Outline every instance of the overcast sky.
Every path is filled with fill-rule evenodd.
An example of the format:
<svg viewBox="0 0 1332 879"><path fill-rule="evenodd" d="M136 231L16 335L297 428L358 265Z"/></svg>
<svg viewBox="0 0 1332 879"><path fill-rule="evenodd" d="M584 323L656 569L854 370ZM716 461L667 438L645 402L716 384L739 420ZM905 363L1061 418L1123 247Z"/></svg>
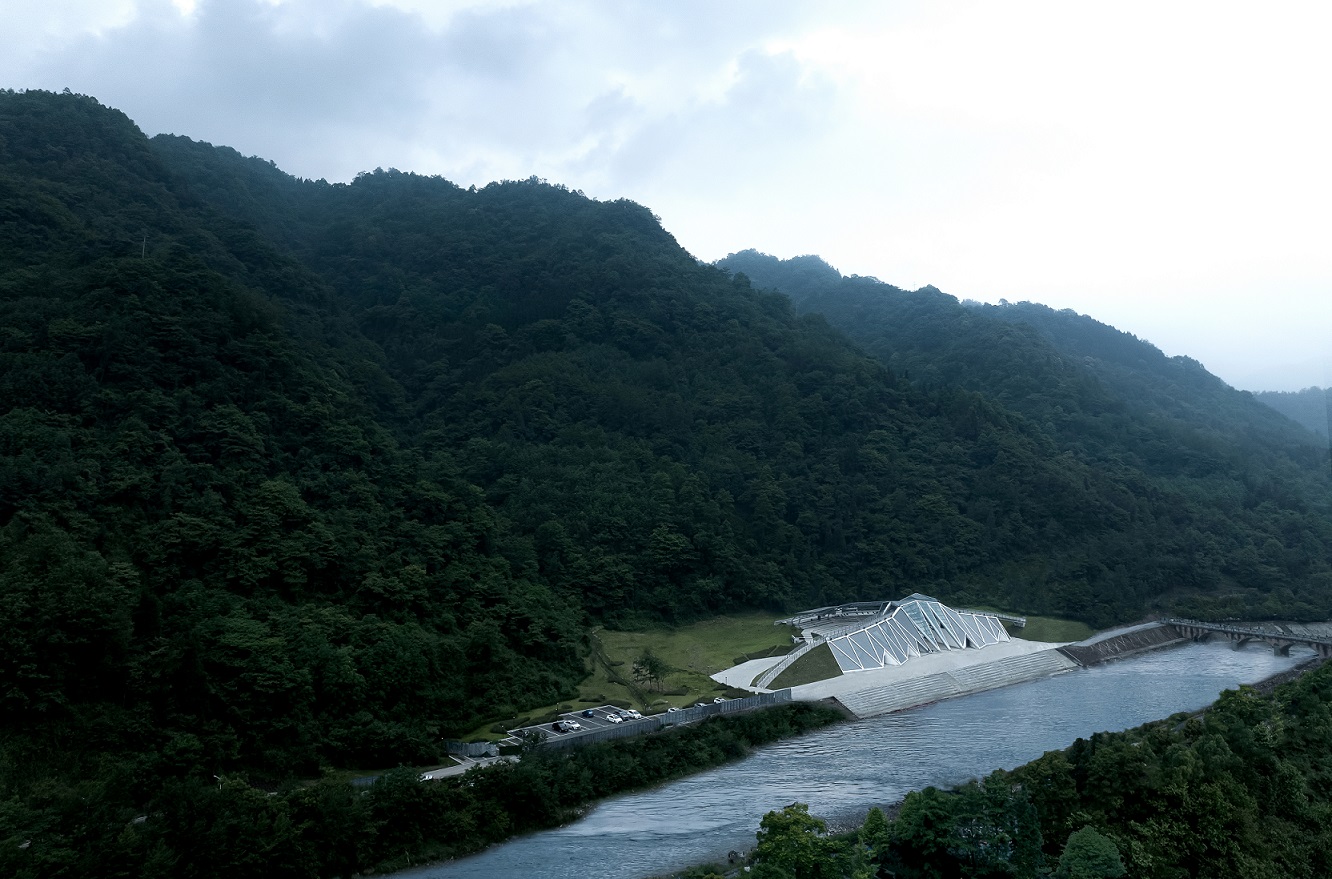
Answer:
<svg viewBox="0 0 1332 879"><path fill-rule="evenodd" d="M72 89L126 112L147 134L178 133L270 159L294 175L342 182L376 166L441 175L463 185L536 175L600 198L628 197L651 208L687 250L708 262L749 246L782 257L816 252L839 269L913 289L930 283L962 299L1032 301L1085 313L1148 340L1170 355L1189 355L1238 389L1295 390L1332 381L1332 4L1022 0L1002 2L725 2L721 0L494 2L459 0L5 0L0 42L0 87Z"/></svg>

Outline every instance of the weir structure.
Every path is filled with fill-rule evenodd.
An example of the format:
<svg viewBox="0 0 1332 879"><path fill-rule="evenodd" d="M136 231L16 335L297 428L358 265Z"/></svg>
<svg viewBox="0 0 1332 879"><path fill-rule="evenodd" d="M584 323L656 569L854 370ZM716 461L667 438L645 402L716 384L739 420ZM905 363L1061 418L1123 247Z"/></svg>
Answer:
<svg viewBox="0 0 1332 879"><path fill-rule="evenodd" d="M1277 655L1288 655L1291 647L1296 645L1311 646L1321 658L1332 658L1332 639L1305 636L1287 632L1186 619L1168 618L1160 621L1172 627L1182 635L1197 641L1206 640L1215 633L1236 642L1236 648L1255 640L1270 644Z"/></svg>

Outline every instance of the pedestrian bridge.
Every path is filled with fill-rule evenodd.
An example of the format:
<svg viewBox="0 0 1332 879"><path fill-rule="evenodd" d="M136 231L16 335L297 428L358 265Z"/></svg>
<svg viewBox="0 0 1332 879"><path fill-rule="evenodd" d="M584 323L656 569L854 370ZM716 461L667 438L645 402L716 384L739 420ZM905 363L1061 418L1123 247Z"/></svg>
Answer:
<svg viewBox="0 0 1332 879"><path fill-rule="evenodd" d="M1291 647L1296 645L1311 646L1321 658L1332 658L1332 639L1293 634L1288 632L1268 630L1252 627L1185 619L1169 618L1160 621L1174 628L1182 635L1197 641L1204 640L1217 633L1235 642L1238 647L1250 641L1260 641L1272 645L1274 652L1279 655L1288 655Z"/></svg>

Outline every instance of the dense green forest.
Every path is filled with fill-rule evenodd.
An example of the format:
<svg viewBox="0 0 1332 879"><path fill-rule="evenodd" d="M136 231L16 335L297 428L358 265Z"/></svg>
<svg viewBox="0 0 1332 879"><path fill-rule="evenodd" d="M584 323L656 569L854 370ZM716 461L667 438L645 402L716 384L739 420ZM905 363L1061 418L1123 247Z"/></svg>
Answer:
<svg viewBox="0 0 1332 879"><path fill-rule="evenodd" d="M254 790L332 769L435 761L441 739L564 697L584 674L589 626L679 622L738 608L784 609L923 591L956 603L983 603L1107 624L1158 610L1224 616L1327 617L1332 603L1332 522L1325 460L1280 418L1267 423L1214 402L1215 379L1184 363L1170 382L1143 373L1156 390L1148 411L1124 402L1108 378L1078 373L1028 325L1003 319L969 344L1003 388L961 380L967 369L920 353L898 362L741 275L694 261L642 205L599 201L535 179L464 190L442 179L378 170L345 185L295 179L264 161L176 136L147 139L126 116L82 95L5 91L0 93L0 618L0 849L44 859L69 827L116 826L173 809L240 809ZM935 310L945 337L976 313L928 295L916 326L923 339ZM184 826L147 854L167 865L198 842ZM1176 409L1203 413L1205 424L1173 418ZM1112 361L1126 382L1134 364Z"/></svg>
<svg viewBox="0 0 1332 879"><path fill-rule="evenodd" d="M1332 422L1332 390L1315 387L1309 387L1297 392L1277 392L1273 391L1255 392L1256 399L1327 440Z"/></svg>
<svg viewBox="0 0 1332 879"><path fill-rule="evenodd" d="M1068 478L1079 479L1088 512L1108 503L1117 515L1113 527L1090 533L1083 543L1083 580L1095 595L1150 585L1138 598L1185 589L1202 594L1190 603L1195 613L1214 617L1282 616L1303 603L1312 615L1323 615L1330 594L1326 562L1330 555L1326 443L1244 392L1233 390L1188 357L1167 357L1150 344L1085 316L1032 303L989 305L960 301L931 287L908 292L871 278L845 277L815 256L781 260L751 250L731 255L720 264L761 286L789 293L798 311L822 316L916 388L936 394L975 393L1009 413L1016 428L1041 438ZM1077 562L1054 540L1049 551L1057 569ZM1065 520L1046 524L1056 537Z"/></svg>
<svg viewBox="0 0 1332 879"><path fill-rule="evenodd" d="M762 820L750 875L760 879L864 879L880 875L911 879L970 879L1053 875L1062 879L1191 879L1195 877L1240 876L1253 879L1332 876L1332 666L1325 665L1264 697L1248 686L1224 692L1215 704L1198 716L1181 715L1121 733L1100 733L1009 772L1000 771L952 790L929 788L908 794L890 819L877 807L857 832L830 836L825 823L799 803L769 814ZM720 876L708 867L687 873L693 879Z"/></svg>

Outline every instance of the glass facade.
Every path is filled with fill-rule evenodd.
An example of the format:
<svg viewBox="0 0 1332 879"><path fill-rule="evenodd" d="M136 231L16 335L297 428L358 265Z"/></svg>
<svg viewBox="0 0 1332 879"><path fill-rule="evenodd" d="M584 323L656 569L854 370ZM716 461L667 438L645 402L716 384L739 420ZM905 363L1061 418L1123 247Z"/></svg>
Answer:
<svg viewBox="0 0 1332 879"><path fill-rule="evenodd" d="M982 614L954 610L927 596L916 594L892 604L885 613L850 630L832 635L826 640L843 673L900 665L912 657L949 650L975 649L1011 640L999 619Z"/></svg>

